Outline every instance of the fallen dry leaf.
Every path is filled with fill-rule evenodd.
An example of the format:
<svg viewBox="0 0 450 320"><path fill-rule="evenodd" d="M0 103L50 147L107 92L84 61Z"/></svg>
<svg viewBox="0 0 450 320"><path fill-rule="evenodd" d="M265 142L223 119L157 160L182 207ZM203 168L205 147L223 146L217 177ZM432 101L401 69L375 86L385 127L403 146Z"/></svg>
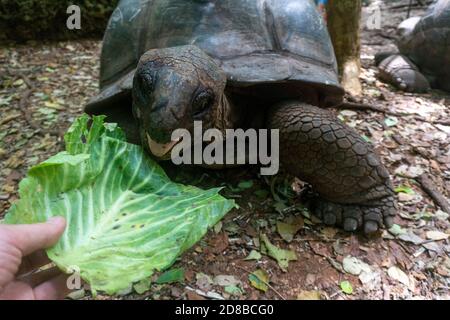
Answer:
<svg viewBox="0 0 450 320"><path fill-rule="evenodd" d="M408 287L410 286L410 281L408 276L407 275L407 274L397 267L393 266L388 269L388 273L389 277L403 284Z"/></svg>
<svg viewBox="0 0 450 320"><path fill-rule="evenodd" d="M438 241L448 239L450 235L439 231L427 231L426 234L427 239L434 240L434 241Z"/></svg>
<svg viewBox="0 0 450 320"><path fill-rule="evenodd" d="M297 296L297 300L320 300L322 299L322 295L320 291L301 291Z"/></svg>

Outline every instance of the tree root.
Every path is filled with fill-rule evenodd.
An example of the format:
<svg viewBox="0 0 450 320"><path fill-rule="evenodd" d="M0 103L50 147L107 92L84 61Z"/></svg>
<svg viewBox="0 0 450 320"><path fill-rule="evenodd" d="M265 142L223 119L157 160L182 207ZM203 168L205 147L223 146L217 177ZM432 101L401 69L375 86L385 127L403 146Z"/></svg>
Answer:
<svg viewBox="0 0 450 320"><path fill-rule="evenodd" d="M346 101L341 104L332 108L339 109L349 110L372 111L382 113L387 115L399 117L412 116L414 120L425 122L433 124L450 125L450 120L429 120L416 115L416 114L409 113L393 112L379 107L371 104L359 103Z"/></svg>
<svg viewBox="0 0 450 320"><path fill-rule="evenodd" d="M19 102L19 108L25 119L25 120L30 127L38 133L44 136L47 134L58 136L62 135L61 134L60 130L56 129L52 130L43 128L37 124L36 124L31 115L28 109L29 103L29 99L31 95L35 90L35 86L27 76L19 72L18 77L22 79L28 88L22 95Z"/></svg>
<svg viewBox="0 0 450 320"><path fill-rule="evenodd" d="M444 211L450 214L450 205L447 200L434 186L434 184L432 180L425 174L424 174L416 178L417 182L421 185L422 189L431 197L435 204L441 208Z"/></svg>

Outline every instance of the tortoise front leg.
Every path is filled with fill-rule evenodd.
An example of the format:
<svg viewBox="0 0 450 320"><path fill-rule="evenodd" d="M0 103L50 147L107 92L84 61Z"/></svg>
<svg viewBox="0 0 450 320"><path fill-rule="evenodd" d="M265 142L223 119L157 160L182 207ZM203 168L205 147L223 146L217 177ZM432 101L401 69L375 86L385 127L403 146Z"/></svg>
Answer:
<svg viewBox="0 0 450 320"><path fill-rule="evenodd" d="M396 210L393 188L387 171L370 145L366 142L353 130L346 126L330 113L320 108L299 102L285 102L271 108L268 117L268 128L280 130L280 160L282 164L290 173L311 184L321 198L315 201L314 211L321 217L326 224L343 226L346 231L354 231L362 227L366 233L374 232L383 226L391 227Z"/></svg>
<svg viewBox="0 0 450 320"><path fill-rule="evenodd" d="M402 55L396 54L386 58L380 62L378 76L379 79L395 86L401 90L408 92L420 93L429 91L430 87L430 84L427 78L420 72L418 67L409 59Z"/></svg>

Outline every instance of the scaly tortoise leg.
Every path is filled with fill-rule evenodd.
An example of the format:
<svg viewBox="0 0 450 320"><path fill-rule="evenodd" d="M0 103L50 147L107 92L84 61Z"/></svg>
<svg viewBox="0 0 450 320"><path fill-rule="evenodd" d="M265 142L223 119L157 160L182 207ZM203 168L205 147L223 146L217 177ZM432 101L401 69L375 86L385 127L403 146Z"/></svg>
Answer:
<svg viewBox="0 0 450 320"><path fill-rule="evenodd" d="M426 77L422 74L412 61L403 55L395 54L384 59L380 62L378 76L381 80L391 84L404 91L409 92L422 93L430 90L430 84Z"/></svg>
<svg viewBox="0 0 450 320"><path fill-rule="evenodd" d="M362 139L355 131L346 126L326 110L300 102L285 102L271 108L268 115L269 129L280 129L280 160L282 164L290 173L311 184L314 190L320 195L320 199L316 199L314 211L326 224L343 226L346 231L354 231L363 227L366 233L373 233L383 226L391 227L396 213L396 207L393 188L387 171L369 144Z"/></svg>

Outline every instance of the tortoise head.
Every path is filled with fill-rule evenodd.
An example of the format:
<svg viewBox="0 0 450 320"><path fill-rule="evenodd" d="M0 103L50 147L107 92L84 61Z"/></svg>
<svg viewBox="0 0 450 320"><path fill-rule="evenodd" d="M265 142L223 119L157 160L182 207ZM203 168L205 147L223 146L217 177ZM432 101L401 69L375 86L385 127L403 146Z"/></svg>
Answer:
<svg viewBox="0 0 450 320"><path fill-rule="evenodd" d="M172 148L176 145L177 141L171 141L172 133L178 129L187 129L192 135L195 121L202 121L204 129L214 128L220 115L226 81L226 76L220 67L215 63L213 59L197 47L193 46L182 46L170 48L150 50L142 56L135 74L133 82L133 114L138 123L142 142L155 157L162 159L167 159Z"/></svg>

